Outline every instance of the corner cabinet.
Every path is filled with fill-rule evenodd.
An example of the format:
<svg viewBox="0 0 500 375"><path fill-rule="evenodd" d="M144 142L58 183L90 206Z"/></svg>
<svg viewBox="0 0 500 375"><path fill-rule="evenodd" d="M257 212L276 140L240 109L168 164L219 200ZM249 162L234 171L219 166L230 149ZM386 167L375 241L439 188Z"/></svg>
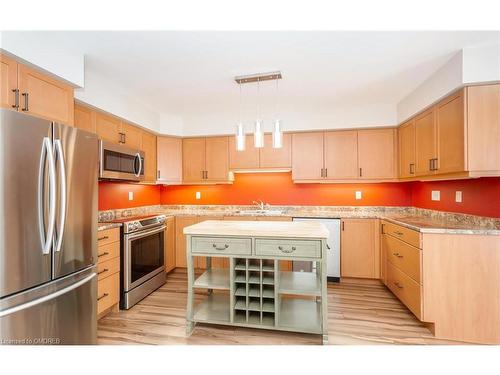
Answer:
<svg viewBox="0 0 500 375"><path fill-rule="evenodd" d="M73 87L46 74L36 69L29 67L10 58L0 53L0 75L1 79L0 84L0 90L1 96L0 103L2 107L21 112L37 117L72 126L74 119L74 91Z"/></svg>

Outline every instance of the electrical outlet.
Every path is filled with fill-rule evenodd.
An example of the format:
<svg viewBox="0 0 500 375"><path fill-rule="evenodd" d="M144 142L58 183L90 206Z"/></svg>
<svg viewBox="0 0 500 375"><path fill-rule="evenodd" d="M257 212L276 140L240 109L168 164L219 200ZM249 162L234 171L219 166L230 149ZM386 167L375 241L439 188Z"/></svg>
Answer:
<svg viewBox="0 0 500 375"><path fill-rule="evenodd" d="M432 191L431 194L431 200L436 201L440 201L440 191Z"/></svg>
<svg viewBox="0 0 500 375"><path fill-rule="evenodd" d="M132 191L129 191L128 194L128 200L131 201L134 199L134 195Z"/></svg>
<svg viewBox="0 0 500 375"><path fill-rule="evenodd" d="M196 196L195 194L197 200L200 200L201 198L201 192L196 192Z"/></svg>
<svg viewBox="0 0 500 375"><path fill-rule="evenodd" d="M355 194L355 199L357 200L361 200L362 198L362 192L360 191L356 191Z"/></svg>
<svg viewBox="0 0 500 375"><path fill-rule="evenodd" d="M455 194L455 202L460 203L462 202L462 191L456 191Z"/></svg>

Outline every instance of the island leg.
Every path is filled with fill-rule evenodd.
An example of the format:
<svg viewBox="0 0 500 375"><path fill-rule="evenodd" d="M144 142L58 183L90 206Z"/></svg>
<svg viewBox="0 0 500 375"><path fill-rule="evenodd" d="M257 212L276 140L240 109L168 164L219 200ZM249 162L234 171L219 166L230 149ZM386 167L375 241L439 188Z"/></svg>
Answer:
<svg viewBox="0 0 500 375"><path fill-rule="evenodd" d="M186 332L187 336L191 335L195 325L193 319L193 300L194 296L193 293L194 277L194 273L193 258L191 254L190 242L190 236L186 236L187 245L186 243L187 255L187 274L188 278L187 303L186 326Z"/></svg>
<svg viewBox="0 0 500 375"><path fill-rule="evenodd" d="M326 240L322 240L322 251L323 255L320 264L321 270L320 268L321 276L321 298L322 320L322 344L324 345L328 343L328 307L327 284L327 269L326 244L327 246Z"/></svg>

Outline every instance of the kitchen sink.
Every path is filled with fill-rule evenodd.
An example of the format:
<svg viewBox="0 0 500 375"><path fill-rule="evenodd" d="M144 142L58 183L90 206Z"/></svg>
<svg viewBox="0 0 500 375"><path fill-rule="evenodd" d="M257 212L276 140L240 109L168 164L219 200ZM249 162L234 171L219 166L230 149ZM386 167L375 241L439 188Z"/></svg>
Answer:
<svg viewBox="0 0 500 375"><path fill-rule="evenodd" d="M245 215L252 216L256 215L273 216L279 216L283 214L283 211L279 210L266 209L262 210L258 209L252 209L248 210L238 210L234 212L235 214L245 216Z"/></svg>

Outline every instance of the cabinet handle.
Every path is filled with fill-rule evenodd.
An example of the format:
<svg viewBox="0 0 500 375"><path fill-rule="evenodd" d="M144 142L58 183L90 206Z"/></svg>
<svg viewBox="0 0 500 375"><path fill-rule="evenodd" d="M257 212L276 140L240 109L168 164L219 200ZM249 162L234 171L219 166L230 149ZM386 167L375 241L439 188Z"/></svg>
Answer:
<svg viewBox="0 0 500 375"><path fill-rule="evenodd" d="M393 284L400 289L403 289L403 285L402 287L399 282L394 282Z"/></svg>
<svg viewBox="0 0 500 375"><path fill-rule="evenodd" d="M321 176L323 179L324 175L324 171L323 173L324 169L322 167L321 169Z"/></svg>
<svg viewBox="0 0 500 375"><path fill-rule="evenodd" d="M296 247L294 246L292 246L290 250L287 250L282 247L284 246L278 246L278 249L284 253L291 253L296 250Z"/></svg>
<svg viewBox="0 0 500 375"><path fill-rule="evenodd" d="M382 223L381 226L381 234L385 234L385 223Z"/></svg>
<svg viewBox="0 0 500 375"><path fill-rule="evenodd" d="M27 93L22 93L22 95L25 99L25 103L23 109L22 107L22 111L27 111L25 112L29 111L29 93L25 92Z"/></svg>
<svg viewBox="0 0 500 375"><path fill-rule="evenodd" d="M415 173L414 168L415 164L414 163L410 163L409 166L409 172L410 174L414 174Z"/></svg>
<svg viewBox="0 0 500 375"><path fill-rule="evenodd" d="M403 258L403 255L400 255L400 253L395 252L397 253L393 253L393 255L399 258Z"/></svg>
<svg viewBox="0 0 500 375"><path fill-rule="evenodd" d="M327 168L323 169L325 170L325 176L323 177L327 178L328 174L327 172Z"/></svg>
<svg viewBox="0 0 500 375"><path fill-rule="evenodd" d="M98 254L98 258L104 256L109 255L109 252L105 252Z"/></svg>
<svg viewBox="0 0 500 375"><path fill-rule="evenodd" d="M228 248L229 246L228 244L224 244L224 247L218 247L214 242L213 247L214 248L217 250L224 250Z"/></svg>
<svg viewBox="0 0 500 375"><path fill-rule="evenodd" d="M98 241L104 240L109 238L107 235L106 236L100 237L98 237Z"/></svg>
<svg viewBox="0 0 500 375"><path fill-rule="evenodd" d="M99 301L104 298L108 296L109 294L108 293L104 293L103 295L97 298L97 301Z"/></svg>
<svg viewBox="0 0 500 375"><path fill-rule="evenodd" d="M403 235L405 233L402 232L397 231L393 232L393 233L399 236Z"/></svg>
<svg viewBox="0 0 500 375"><path fill-rule="evenodd" d="M205 179L208 179L208 171L205 171Z"/></svg>
<svg viewBox="0 0 500 375"><path fill-rule="evenodd" d="M437 164L438 160L439 159L435 158L433 160L433 169L434 171L438 170L438 166Z"/></svg>
<svg viewBox="0 0 500 375"><path fill-rule="evenodd" d="M161 174L159 169L157 172L157 179L159 179Z"/></svg>
<svg viewBox="0 0 500 375"><path fill-rule="evenodd" d="M433 159L429 159L429 170L432 171L433 171Z"/></svg>
<svg viewBox="0 0 500 375"><path fill-rule="evenodd" d="M103 270L98 272L97 274L99 275L109 271L110 270L106 268L104 269Z"/></svg>
<svg viewBox="0 0 500 375"><path fill-rule="evenodd" d="M343 232L345 228L345 224L344 226L345 222L343 220L342 222L342 230Z"/></svg>
<svg viewBox="0 0 500 375"><path fill-rule="evenodd" d="M362 168L359 168L359 177L362 177Z"/></svg>
<svg viewBox="0 0 500 375"><path fill-rule="evenodd" d="M18 109L19 107L19 89L12 89L12 92L14 92L15 104L11 107Z"/></svg>

